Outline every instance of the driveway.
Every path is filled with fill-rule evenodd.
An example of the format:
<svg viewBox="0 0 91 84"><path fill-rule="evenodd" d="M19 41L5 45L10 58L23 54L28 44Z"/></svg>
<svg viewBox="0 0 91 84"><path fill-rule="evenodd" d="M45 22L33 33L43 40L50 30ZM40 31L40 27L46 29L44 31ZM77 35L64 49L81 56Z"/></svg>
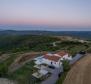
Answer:
<svg viewBox="0 0 91 84"><path fill-rule="evenodd" d="M53 69L52 75L47 79L40 84L55 84L58 79L58 75L60 71L61 73L63 71L62 67L61 69L57 68L54 70Z"/></svg>
<svg viewBox="0 0 91 84"><path fill-rule="evenodd" d="M77 54L76 53L75 58L74 56L70 62L70 66L71 65L75 63L81 58L85 55Z"/></svg>

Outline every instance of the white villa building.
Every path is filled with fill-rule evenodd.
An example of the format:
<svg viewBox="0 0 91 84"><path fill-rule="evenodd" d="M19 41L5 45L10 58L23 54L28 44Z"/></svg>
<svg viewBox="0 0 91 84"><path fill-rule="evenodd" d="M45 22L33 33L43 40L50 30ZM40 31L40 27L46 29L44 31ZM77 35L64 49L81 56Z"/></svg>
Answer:
<svg viewBox="0 0 91 84"><path fill-rule="evenodd" d="M46 64L50 66L53 66L57 68L61 68L59 67L63 64L62 63L61 61L65 59L70 60L72 60L72 56L69 56L69 53L65 51L60 51L54 54L50 53L48 53L42 56L38 57L33 60L35 60L35 64L39 65Z"/></svg>

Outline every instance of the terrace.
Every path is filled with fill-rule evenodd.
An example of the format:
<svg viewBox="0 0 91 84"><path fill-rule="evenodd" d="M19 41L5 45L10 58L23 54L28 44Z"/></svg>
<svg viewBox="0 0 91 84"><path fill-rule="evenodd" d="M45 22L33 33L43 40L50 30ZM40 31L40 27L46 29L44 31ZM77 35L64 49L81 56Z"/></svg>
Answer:
<svg viewBox="0 0 91 84"><path fill-rule="evenodd" d="M31 75L35 76L34 77L38 78L42 78L44 75L46 77L48 75L48 71L44 70L39 70Z"/></svg>
<svg viewBox="0 0 91 84"><path fill-rule="evenodd" d="M32 74L32 76L38 79L42 79L43 80L51 76L52 72L53 73L55 69L55 67L50 67L49 65L45 64L40 60L43 58L38 58L38 61L35 61L36 66L35 64L34 67L34 68L39 69L37 71Z"/></svg>
<svg viewBox="0 0 91 84"><path fill-rule="evenodd" d="M53 73L53 72L55 68L54 67L52 68L49 66L45 64L40 64L42 65L35 65L34 67L40 70L45 70L51 73Z"/></svg>

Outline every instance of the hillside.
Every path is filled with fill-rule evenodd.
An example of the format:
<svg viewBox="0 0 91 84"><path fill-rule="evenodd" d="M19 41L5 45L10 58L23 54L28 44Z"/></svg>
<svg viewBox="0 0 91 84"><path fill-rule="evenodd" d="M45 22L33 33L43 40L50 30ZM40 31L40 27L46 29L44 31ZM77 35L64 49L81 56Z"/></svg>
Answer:
<svg viewBox="0 0 91 84"><path fill-rule="evenodd" d="M74 40L75 38L68 36L53 36L37 35L9 35L5 36L7 35L2 36L1 34L0 39L0 59L1 57L0 62L0 77L5 78L6 78L19 82L19 84L26 84L27 81L27 84L29 84L30 81L30 84L35 84L34 81L35 79L31 76L34 70L35 71L37 70L34 67L34 62L32 61L31 60L35 57L42 55L49 52L55 52L61 50L66 50L73 56L77 53L82 50L89 50L87 51L91 52L91 43L87 42L79 42L79 38L78 40Z"/></svg>
<svg viewBox="0 0 91 84"><path fill-rule="evenodd" d="M88 36L91 36L91 31L41 31L33 30L27 31L23 31L9 30L1 30L0 33L0 35L44 35L51 36L49 35L54 36L52 35L57 36L69 36L76 37L84 39L91 39L91 37Z"/></svg>
<svg viewBox="0 0 91 84"><path fill-rule="evenodd" d="M47 50L50 50L51 46L52 47L51 43L59 40L59 39L55 37L47 36L33 35L12 35L14 36L10 35L12 36L8 35L10 36L0 36L0 51L6 52L10 52L13 51L11 52L28 51L26 50L34 51L38 51L45 50L43 51ZM49 49L48 47L49 45Z"/></svg>
<svg viewBox="0 0 91 84"><path fill-rule="evenodd" d="M81 50L86 50L87 48L90 52L91 47L90 43L88 43L84 41L84 43L80 42L81 40L77 38L77 39L73 37L67 36L53 36L37 35L6 35L8 36L4 35L2 36L0 36L0 51L1 53L5 52L3 53L15 52L19 52L32 51L36 51L34 52L38 51L36 52L43 51L48 51L48 52L52 51L56 51L61 49L65 49L70 51L71 53L75 53Z"/></svg>

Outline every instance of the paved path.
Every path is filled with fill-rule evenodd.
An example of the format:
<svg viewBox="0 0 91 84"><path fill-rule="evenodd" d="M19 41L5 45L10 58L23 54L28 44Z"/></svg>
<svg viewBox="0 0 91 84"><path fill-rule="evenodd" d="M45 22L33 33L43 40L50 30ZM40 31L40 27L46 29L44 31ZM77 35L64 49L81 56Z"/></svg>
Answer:
<svg viewBox="0 0 91 84"><path fill-rule="evenodd" d="M89 54L83 58L76 63L70 71L69 71L67 76L63 84L91 84L91 54Z"/></svg>
<svg viewBox="0 0 91 84"><path fill-rule="evenodd" d="M58 76L59 72L63 70L64 69L55 69L52 73L52 75L47 79L40 84L55 84L58 79Z"/></svg>
<svg viewBox="0 0 91 84"><path fill-rule="evenodd" d="M75 58L74 56L70 62L70 66L71 65L75 63L85 55L77 54L76 53Z"/></svg>

